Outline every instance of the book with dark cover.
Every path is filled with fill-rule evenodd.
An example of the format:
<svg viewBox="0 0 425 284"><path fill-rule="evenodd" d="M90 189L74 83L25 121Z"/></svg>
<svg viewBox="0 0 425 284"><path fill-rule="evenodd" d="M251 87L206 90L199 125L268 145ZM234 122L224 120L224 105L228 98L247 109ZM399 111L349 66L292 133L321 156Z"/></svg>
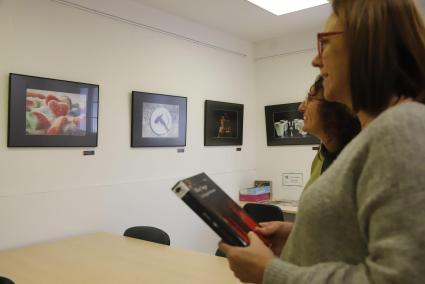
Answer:
<svg viewBox="0 0 425 284"><path fill-rule="evenodd" d="M250 231L254 231L255 227L260 226L234 201L213 181L204 173L187 178L178 182L171 190L180 198L199 216L220 236L225 243L236 246L249 246L249 241L247 234ZM266 245L271 244L265 237L258 235Z"/></svg>

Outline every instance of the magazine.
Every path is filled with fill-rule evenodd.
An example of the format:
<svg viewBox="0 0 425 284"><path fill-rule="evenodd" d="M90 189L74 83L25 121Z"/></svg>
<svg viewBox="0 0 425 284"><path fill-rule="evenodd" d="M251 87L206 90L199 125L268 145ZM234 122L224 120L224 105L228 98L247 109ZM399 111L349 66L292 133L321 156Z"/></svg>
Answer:
<svg viewBox="0 0 425 284"><path fill-rule="evenodd" d="M218 234L225 243L236 246L249 246L248 232L252 231L259 226L243 209L224 192L221 188L204 173L187 178L178 182L171 190L180 198ZM263 236L259 235L265 244L270 246L270 242Z"/></svg>

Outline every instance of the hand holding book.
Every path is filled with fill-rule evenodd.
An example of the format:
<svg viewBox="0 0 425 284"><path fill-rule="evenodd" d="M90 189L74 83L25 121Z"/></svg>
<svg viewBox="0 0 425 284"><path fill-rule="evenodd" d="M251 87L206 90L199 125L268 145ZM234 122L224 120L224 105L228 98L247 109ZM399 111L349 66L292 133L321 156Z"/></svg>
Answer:
<svg viewBox="0 0 425 284"><path fill-rule="evenodd" d="M288 237L292 229L293 223L289 222L275 221L265 222L260 223L261 226L256 228L256 233L264 236L270 241L271 245L270 247L273 251L276 256L280 256L282 250L286 243Z"/></svg>
<svg viewBox="0 0 425 284"><path fill-rule="evenodd" d="M226 256L231 268L235 274L242 282L257 283L262 283L264 271L267 264L270 261L274 258L273 252L267 247L266 247L257 234L251 231L248 235L251 244L247 247L238 247L229 245L223 242L219 242L219 248Z"/></svg>
<svg viewBox="0 0 425 284"><path fill-rule="evenodd" d="M224 242L234 246L247 246L251 243L247 235L251 231L256 232L258 236L267 246L271 246L270 241L265 238L257 228L259 225L234 201L216 184L204 173L202 173L192 177L179 181L172 189L178 197L179 197L218 234Z"/></svg>

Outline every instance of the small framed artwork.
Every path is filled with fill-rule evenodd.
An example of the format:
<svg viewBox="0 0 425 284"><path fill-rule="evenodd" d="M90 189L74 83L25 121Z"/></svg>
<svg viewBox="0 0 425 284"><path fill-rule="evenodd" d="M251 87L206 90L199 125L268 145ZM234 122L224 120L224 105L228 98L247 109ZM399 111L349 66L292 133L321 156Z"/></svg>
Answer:
<svg viewBox="0 0 425 284"><path fill-rule="evenodd" d="M265 106L267 141L267 146L290 145L303 145L320 144L320 140L315 137L308 134L307 132L303 131L304 124L303 115L298 109L299 103L288 103L290 104L285 104Z"/></svg>
<svg viewBox="0 0 425 284"><path fill-rule="evenodd" d="M243 104L230 103L207 100L205 102L204 139L204 146L219 146L238 145L242 145L243 133L243 116L244 108Z"/></svg>
<svg viewBox="0 0 425 284"><path fill-rule="evenodd" d="M9 77L8 147L96 147L98 138L99 85L46 78L11 73Z"/></svg>
<svg viewBox="0 0 425 284"><path fill-rule="evenodd" d="M187 98L183 97L133 91L132 94L132 120L131 143L131 147L171 147L186 146L187 103Z"/></svg>

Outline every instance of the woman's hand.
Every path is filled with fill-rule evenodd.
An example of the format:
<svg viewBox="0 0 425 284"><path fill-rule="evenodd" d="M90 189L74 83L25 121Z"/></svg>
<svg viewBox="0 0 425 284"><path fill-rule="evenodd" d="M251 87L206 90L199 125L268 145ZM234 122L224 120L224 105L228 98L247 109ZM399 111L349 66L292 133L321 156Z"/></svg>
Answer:
<svg viewBox="0 0 425 284"><path fill-rule="evenodd" d="M256 227L255 231L262 235L266 237L271 241L273 253L277 256L281 256L280 255L290 233L292 229L293 223L290 222L272 221L270 222L264 222L260 223L261 227Z"/></svg>
<svg viewBox="0 0 425 284"><path fill-rule="evenodd" d="M266 265L274 257L272 252L254 232L249 232L248 236L251 244L247 247L243 247L231 246L221 241L218 246L221 251L224 252L229 262L230 267L237 278L246 283L262 283L263 276Z"/></svg>

